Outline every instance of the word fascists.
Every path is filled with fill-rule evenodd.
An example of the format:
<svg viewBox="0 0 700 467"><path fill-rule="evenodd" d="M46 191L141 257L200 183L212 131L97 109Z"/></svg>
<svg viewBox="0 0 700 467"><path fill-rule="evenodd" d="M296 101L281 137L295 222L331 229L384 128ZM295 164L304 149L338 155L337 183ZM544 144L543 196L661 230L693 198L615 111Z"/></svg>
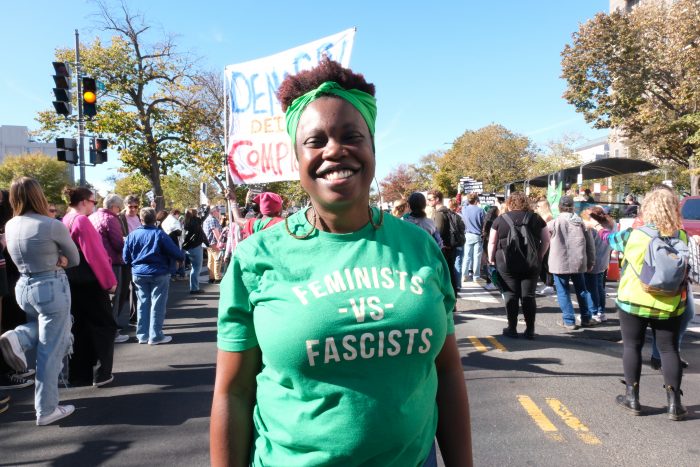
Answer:
<svg viewBox="0 0 700 467"><path fill-rule="evenodd" d="M352 334L322 339L309 339L305 340L307 357L310 366L351 361L358 358L365 359L395 357L399 355L424 354L430 351L433 332L431 328L369 330L358 335ZM302 305L307 306L314 300L347 291L375 290L377 295L381 295L381 290L393 290L408 291L416 295L422 295L424 279L422 277L386 267L357 267L338 270L326 275L320 280L311 281L303 286L293 286L292 290ZM367 317L376 322L385 318L384 310L393 308L393 303L383 303L378 296L350 298L347 307L339 307L336 312L354 317L357 323L363 323Z"/></svg>

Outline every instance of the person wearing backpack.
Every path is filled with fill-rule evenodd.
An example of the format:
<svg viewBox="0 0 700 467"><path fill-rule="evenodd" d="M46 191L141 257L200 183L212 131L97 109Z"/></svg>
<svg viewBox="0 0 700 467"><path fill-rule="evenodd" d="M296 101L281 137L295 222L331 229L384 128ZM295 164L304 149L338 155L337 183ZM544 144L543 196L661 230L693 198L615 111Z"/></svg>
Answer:
<svg viewBox="0 0 700 467"><path fill-rule="evenodd" d="M470 275L472 278L475 283L480 275L482 251L482 240L481 235L484 223L485 213L483 209L478 205L479 197L477 193L471 193L467 195L467 205L462 208L462 215L466 228L464 252L464 259L460 273L463 282L467 282Z"/></svg>
<svg viewBox="0 0 700 467"><path fill-rule="evenodd" d="M450 269L451 282L456 296L459 290L459 284L454 266L457 247L464 245L463 234L460 239L456 218L457 214L453 212L447 207L443 205L443 194L439 190L433 189L428 192L427 201L429 206L433 208L432 215L432 219L443 242L442 252L448 264L453 266Z"/></svg>
<svg viewBox="0 0 700 467"><path fill-rule="evenodd" d="M535 293L542 260L549 246L549 234L546 223L540 216L531 211L528 199L523 192L513 192L506 201L506 212L497 217L492 224L489 236L488 252L489 264L495 265L500 277L509 327L503 328L503 336L518 338L517 321L519 304L521 304L526 326L523 336L528 339L534 339L536 308Z"/></svg>
<svg viewBox="0 0 700 467"><path fill-rule="evenodd" d="M608 242L613 250L624 253L624 262L616 300L623 342L623 366L626 389L625 394L616 396L616 403L634 415L641 415L639 391L642 361L642 350L645 340L646 328L651 326L659 348L668 406L667 410L668 418L675 421L684 419L687 413L681 402L682 367L679 351L679 338L687 305L688 237L682 226L678 196L670 189L656 190L646 193L642 206L645 226L612 233L599 224L591 225L601 237Z"/></svg>
<svg viewBox="0 0 700 467"><path fill-rule="evenodd" d="M562 312L562 320L557 323L569 331L575 330L579 328L576 322L573 305L569 292L569 281L573 284L579 307L582 327L592 327L598 323L592 319L593 304L590 291L586 288L584 273L592 271L595 261L595 246L592 234L586 229L582 219L574 211L574 199L570 196L563 196L559 203L559 215L552 224L550 233L551 241L548 262L549 270L554 276L558 302Z"/></svg>

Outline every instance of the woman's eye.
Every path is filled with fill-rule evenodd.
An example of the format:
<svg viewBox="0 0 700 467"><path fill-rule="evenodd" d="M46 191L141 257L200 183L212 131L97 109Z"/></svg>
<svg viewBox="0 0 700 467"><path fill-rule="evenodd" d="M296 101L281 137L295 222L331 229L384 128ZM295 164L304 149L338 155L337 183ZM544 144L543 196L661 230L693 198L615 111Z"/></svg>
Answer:
<svg viewBox="0 0 700 467"><path fill-rule="evenodd" d="M345 136L344 140L348 142L357 142L362 141L364 137L361 133L352 133Z"/></svg>
<svg viewBox="0 0 700 467"><path fill-rule="evenodd" d="M324 140L320 138L316 137L309 137L311 138L307 138L304 142L304 145L310 147L319 148L317 147L322 147L324 143Z"/></svg>

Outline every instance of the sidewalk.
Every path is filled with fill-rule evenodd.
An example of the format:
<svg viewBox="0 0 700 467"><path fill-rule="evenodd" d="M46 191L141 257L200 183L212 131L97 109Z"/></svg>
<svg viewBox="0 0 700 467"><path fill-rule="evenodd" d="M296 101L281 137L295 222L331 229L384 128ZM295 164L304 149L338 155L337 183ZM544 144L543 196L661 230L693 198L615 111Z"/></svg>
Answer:
<svg viewBox="0 0 700 467"><path fill-rule="evenodd" d="M209 466L208 439L210 407L215 373L216 344L216 313L219 285L208 285L205 271L202 276L204 295L188 295L188 281L171 282L167 316L164 327L165 333L173 336L172 343L157 346L139 345L134 337L135 328L130 328L128 343L115 344L114 370L115 382L102 388L85 387L60 389L60 402L76 405L75 413L53 425L42 427L35 426L34 387L8 392L12 398L9 410L0 416L0 467L22 465L79 466L111 465L120 466L165 465Z"/></svg>

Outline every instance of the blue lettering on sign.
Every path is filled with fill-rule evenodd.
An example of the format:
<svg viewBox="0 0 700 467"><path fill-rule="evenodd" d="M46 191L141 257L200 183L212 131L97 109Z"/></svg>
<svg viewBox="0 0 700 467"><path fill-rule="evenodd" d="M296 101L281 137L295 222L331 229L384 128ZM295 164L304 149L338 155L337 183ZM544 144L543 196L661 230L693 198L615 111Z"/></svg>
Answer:
<svg viewBox="0 0 700 467"><path fill-rule="evenodd" d="M257 102L260 97L264 96L264 93L255 93L255 80L260 76L256 73L251 76L250 81L250 85L251 93L253 97L253 113L258 114L266 113L269 111L265 109L258 109Z"/></svg>
<svg viewBox="0 0 700 467"><path fill-rule="evenodd" d="M280 83L276 71L273 70L272 72L266 75L267 81L267 91L268 91L270 115L274 115L277 90L278 90Z"/></svg>
<svg viewBox="0 0 700 467"><path fill-rule="evenodd" d="M324 44L323 44L317 48L317 61L320 62L323 57L326 56L330 59L332 60L333 58L331 53L330 50L333 46L333 44L331 43L326 43Z"/></svg>
<svg viewBox="0 0 700 467"><path fill-rule="evenodd" d="M343 61L344 55L346 49L347 41L345 40L343 40L341 46L341 50L337 61L340 63L344 62Z"/></svg>
<svg viewBox="0 0 700 467"><path fill-rule="evenodd" d="M301 60L311 61L311 57L306 53L305 52L300 54L295 58L293 62L294 68L294 74L298 74L301 70L300 63Z"/></svg>
<svg viewBox="0 0 700 467"><path fill-rule="evenodd" d="M237 113L243 113L249 108L251 100L250 89L246 78L241 72L233 72L231 79L232 82L231 91L232 112ZM243 90L247 95L247 102L245 106L242 106L242 103L236 98L243 95ZM241 85L241 80L244 85Z"/></svg>

